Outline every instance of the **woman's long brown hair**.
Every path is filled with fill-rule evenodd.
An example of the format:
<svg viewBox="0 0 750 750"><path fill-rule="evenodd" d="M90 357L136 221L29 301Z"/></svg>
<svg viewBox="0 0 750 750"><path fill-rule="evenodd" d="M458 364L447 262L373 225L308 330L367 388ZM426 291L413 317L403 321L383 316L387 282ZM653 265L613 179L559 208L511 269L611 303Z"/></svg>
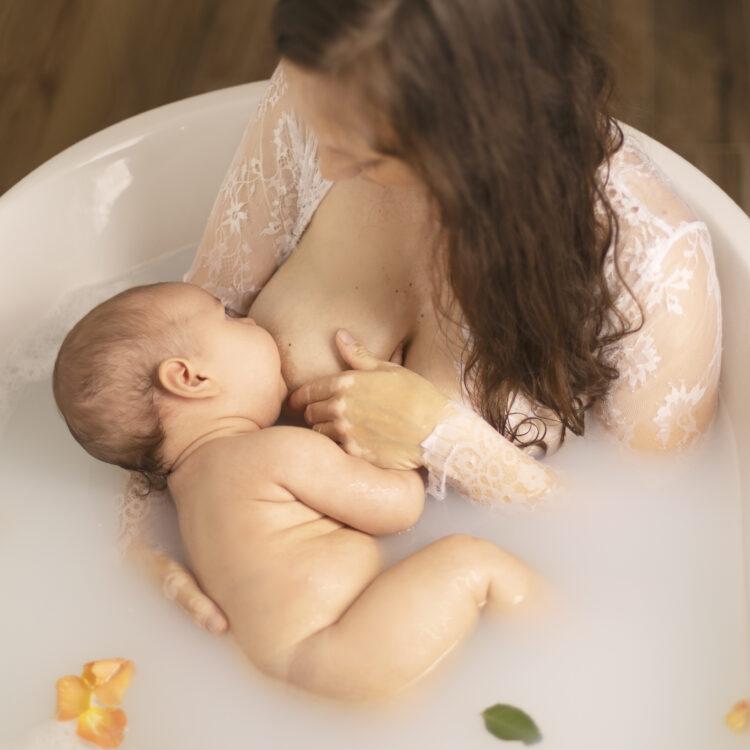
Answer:
<svg viewBox="0 0 750 750"><path fill-rule="evenodd" d="M447 281L472 336L466 348L464 377L476 409L501 433L521 443L546 447L545 433L509 423L509 404L518 392L555 413L565 428L582 435L585 409L604 396L619 371L605 360L608 347L631 330L604 279L605 256L612 242L617 250L618 222L605 190L610 158L622 146L623 134L608 109L612 87L610 69L596 48L575 0L279 0L274 13L274 35L280 55L307 70L334 77L352 91L371 117L382 123L383 138L373 147L408 163L429 190L441 229L441 251L435 262L434 302L445 319L453 319L440 297L440 278Z"/></svg>

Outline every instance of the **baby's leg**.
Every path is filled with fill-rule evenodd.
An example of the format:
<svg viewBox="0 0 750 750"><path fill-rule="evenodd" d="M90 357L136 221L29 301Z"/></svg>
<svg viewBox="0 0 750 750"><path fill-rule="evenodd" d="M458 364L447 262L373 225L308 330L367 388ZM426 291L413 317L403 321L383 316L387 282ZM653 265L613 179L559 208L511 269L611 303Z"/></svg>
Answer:
<svg viewBox="0 0 750 750"><path fill-rule="evenodd" d="M291 660L287 680L307 690L341 699L362 700L396 693L428 672L472 629L484 604L499 610L510 608L528 598L535 576L529 568L488 541L464 535L452 535L436 541L380 574L352 604L337 622L307 638L298 645Z"/></svg>

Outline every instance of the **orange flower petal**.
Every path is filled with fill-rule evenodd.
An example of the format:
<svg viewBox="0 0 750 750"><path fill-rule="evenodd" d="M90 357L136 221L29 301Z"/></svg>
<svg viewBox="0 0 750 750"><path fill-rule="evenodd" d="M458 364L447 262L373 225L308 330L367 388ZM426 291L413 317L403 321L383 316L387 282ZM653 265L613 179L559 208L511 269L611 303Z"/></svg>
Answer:
<svg viewBox="0 0 750 750"><path fill-rule="evenodd" d="M91 691L87 684L79 676L66 676L59 679L56 684L57 694L57 708L56 719L63 721L77 718L90 707Z"/></svg>
<svg viewBox="0 0 750 750"><path fill-rule="evenodd" d="M726 716L725 721L728 727L735 732L741 732L750 725L750 702L743 700L738 702Z"/></svg>
<svg viewBox="0 0 750 750"><path fill-rule="evenodd" d="M94 694L99 701L106 705L115 705L121 703L125 692L129 685L134 669L133 662L123 659L112 659L89 662L83 667L83 679L93 690Z"/></svg>
<svg viewBox="0 0 750 750"><path fill-rule="evenodd" d="M82 738L102 748L117 748L123 740L127 721L125 712L120 709L91 707L79 717L77 728L77 734Z"/></svg>

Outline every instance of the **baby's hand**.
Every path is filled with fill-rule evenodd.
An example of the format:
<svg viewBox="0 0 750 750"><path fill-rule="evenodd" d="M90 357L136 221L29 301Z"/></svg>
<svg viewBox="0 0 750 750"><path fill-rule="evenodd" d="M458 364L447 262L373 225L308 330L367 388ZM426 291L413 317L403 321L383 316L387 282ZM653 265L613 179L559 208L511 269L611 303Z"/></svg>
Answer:
<svg viewBox="0 0 750 750"><path fill-rule="evenodd" d="M220 609L200 588L193 575L182 565L167 555L147 547L142 546L128 553L150 575L161 588L166 597L177 602L196 624L214 634L219 634L228 630L228 621Z"/></svg>

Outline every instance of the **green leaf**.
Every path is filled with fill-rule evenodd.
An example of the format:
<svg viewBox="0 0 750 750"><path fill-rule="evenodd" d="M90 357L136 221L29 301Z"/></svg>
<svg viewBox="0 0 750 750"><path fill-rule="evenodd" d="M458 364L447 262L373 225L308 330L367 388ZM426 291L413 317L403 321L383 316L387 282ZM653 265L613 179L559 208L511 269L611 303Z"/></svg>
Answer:
<svg viewBox="0 0 750 750"><path fill-rule="evenodd" d="M482 712L486 728L492 734L502 740L515 741L520 741L528 745L541 741L542 736L534 721L522 710L506 704L496 704Z"/></svg>

